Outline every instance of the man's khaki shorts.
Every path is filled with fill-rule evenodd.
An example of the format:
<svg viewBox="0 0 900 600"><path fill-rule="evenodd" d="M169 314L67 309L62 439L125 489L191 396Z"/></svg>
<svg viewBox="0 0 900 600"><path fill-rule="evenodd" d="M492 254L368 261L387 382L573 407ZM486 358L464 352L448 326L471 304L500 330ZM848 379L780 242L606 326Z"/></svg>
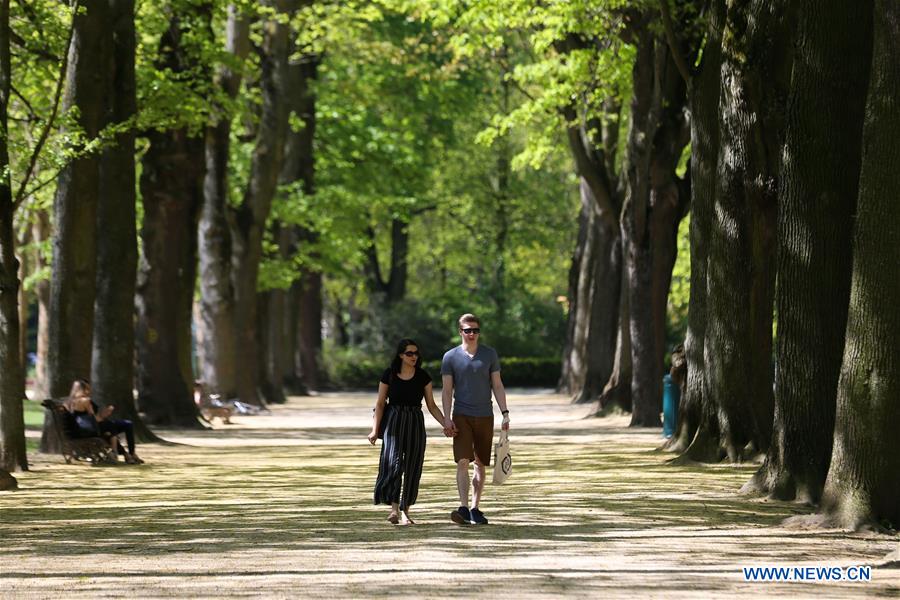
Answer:
<svg viewBox="0 0 900 600"><path fill-rule="evenodd" d="M453 420L458 432L453 440L454 459L457 463L460 459L474 460L476 456L481 464L489 467L491 459L491 447L493 439L493 416L475 417L463 415L454 415Z"/></svg>

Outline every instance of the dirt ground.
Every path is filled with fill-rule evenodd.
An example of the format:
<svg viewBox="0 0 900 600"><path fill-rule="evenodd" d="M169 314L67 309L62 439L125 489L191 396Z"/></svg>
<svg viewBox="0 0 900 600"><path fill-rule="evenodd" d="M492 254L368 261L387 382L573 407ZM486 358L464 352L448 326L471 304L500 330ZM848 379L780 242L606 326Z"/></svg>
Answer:
<svg viewBox="0 0 900 600"><path fill-rule="evenodd" d="M754 466L668 466L670 455L656 451L662 440L659 430L631 430L625 417L583 419L588 407L571 406L563 396L514 389L511 395L513 476L504 486L487 486L482 508L492 523L487 526L457 526L448 517L457 504L451 446L432 419L420 497L411 514L419 524L407 527L389 525L386 508L370 504L379 451L365 440L371 421L372 394L325 394L312 398L293 398L267 415L235 418L235 424L198 432L162 431L167 443L140 446L146 465L102 467L64 464L59 456L35 455L31 472L17 474L21 490L0 493L0 598L357 597L655 598L766 597L900 597L900 567L873 566L870 581L745 582L742 567L800 568L871 566L899 547L900 536L830 530L800 530L781 527L783 518L810 511L803 506L743 498L735 492L754 470Z"/></svg>

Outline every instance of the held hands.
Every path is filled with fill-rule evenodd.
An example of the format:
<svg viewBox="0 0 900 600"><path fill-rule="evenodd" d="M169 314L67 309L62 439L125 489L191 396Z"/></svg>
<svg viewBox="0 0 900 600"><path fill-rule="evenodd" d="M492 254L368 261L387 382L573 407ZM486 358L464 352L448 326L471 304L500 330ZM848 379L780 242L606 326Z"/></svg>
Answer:
<svg viewBox="0 0 900 600"><path fill-rule="evenodd" d="M456 427L451 418L445 418L444 423L443 432L446 437L454 437L457 435L458 431Z"/></svg>

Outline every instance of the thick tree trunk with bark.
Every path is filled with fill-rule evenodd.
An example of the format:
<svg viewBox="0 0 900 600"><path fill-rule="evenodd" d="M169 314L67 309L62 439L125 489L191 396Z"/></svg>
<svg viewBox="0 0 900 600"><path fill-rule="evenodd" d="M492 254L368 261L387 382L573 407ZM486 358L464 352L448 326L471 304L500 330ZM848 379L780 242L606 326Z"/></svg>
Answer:
<svg viewBox="0 0 900 600"><path fill-rule="evenodd" d="M297 352L303 384L309 390L319 390L325 382L325 373L322 364L322 342L321 325L323 313L322 297L323 293L323 281L321 272L303 269L297 291L299 319Z"/></svg>
<svg viewBox="0 0 900 600"><path fill-rule="evenodd" d="M236 394L236 331L234 322L235 298L231 275L232 263L231 234L227 218L228 184L228 171L232 115L220 106L212 124L207 128L205 144L206 169L203 205L201 210L198 237L200 285L201 293L199 311L200 316L196 324L198 331L198 367L200 378L209 392L220 394L227 399ZM238 60L244 59L249 51L249 23L232 4L228 10L226 50ZM217 82L229 98L235 98L240 87L241 75L226 68L218 73Z"/></svg>
<svg viewBox="0 0 900 600"><path fill-rule="evenodd" d="M618 328L621 275L621 241L618 227L612 227L597 214L596 201L587 182L582 178L580 188L582 202L579 236L570 274L569 342L564 357L561 385L578 403L595 401L612 374Z"/></svg>
<svg viewBox="0 0 900 600"><path fill-rule="evenodd" d="M630 413L632 409L631 394L632 360L630 329L630 299L628 287L628 272L622 265L623 257L621 243L614 259L619 264L620 280L620 291L615 350L612 371L597 402L597 408L594 414L602 415L612 410L618 409Z"/></svg>
<svg viewBox="0 0 900 600"><path fill-rule="evenodd" d="M778 215L779 229L776 302L778 315L777 364L778 369L773 440L764 465L747 487L767 491L775 498L819 502L830 460L835 420L835 401L843 351L850 290L853 216L855 212L862 147L861 136L871 57L872 3L837 0L825 2L799 1L797 36L787 115Z"/></svg>
<svg viewBox="0 0 900 600"><path fill-rule="evenodd" d="M144 209L144 219L141 234L142 252L137 285L137 306L138 318L137 337L139 406L151 424L200 427L192 394L191 333L192 310L197 258L197 224L202 203L205 168L203 138L182 127L166 131L153 131L147 136L151 145L144 156L140 183ZM182 35L187 27L208 27L208 7L199 7L197 13L174 18L160 40L160 65L177 73L193 67L192 58L182 44Z"/></svg>
<svg viewBox="0 0 900 600"><path fill-rule="evenodd" d="M144 210L144 219L141 237L143 250L137 284L137 306L138 318L137 337L139 405L150 423L162 425L199 426L196 407L193 400L190 356L191 346L191 308L196 270L196 234L199 208L202 201L203 161L203 139L189 135L186 129L155 133L149 135L150 147L144 156L141 183Z"/></svg>
<svg viewBox="0 0 900 600"><path fill-rule="evenodd" d="M284 404L286 400L282 383L283 366L281 364L282 357L281 352L284 334L285 294L283 290L274 289L259 293L258 307L259 355L258 366L260 381L259 390L265 403Z"/></svg>
<svg viewBox="0 0 900 600"><path fill-rule="evenodd" d="M720 443L732 463L768 450L773 412L772 385L772 307L774 291L774 257L779 158L783 133L784 100L790 75L789 32L784 2L729 3L723 37L719 108L720 146L717 167L717 181L709 241L709 267L707 275L707 324L704 363L706 367L707 393L718 408Z"/></svg>
<svg viewBox="0 0 900 600"><path fill-rule="evenodd" d="M93 153L79 156L66 165L59 174L54 202L54 240L48 329L50 337L47 365L50 397L62 397L69 393L73 380L90 377L96 279L97 200L99 192L99 154ZM103 126L107 111L107 83L109 71L106 61L111 54L107 0L86 0L80 4L85 8L73 17L73 32L69 49L63 112L78 106L78 123L87 141L95 139ZM45 417L40 449L45 452L57 452L59 443L52 432L52 423Z"/></svg>
<svg viewBox="0 0 900 600"><path fill-rule="evenodd" d="M293 360L285 361L285 385L295 393L307 394L310 390L319 389L324 381L324 370L321 363L322 338L321 327L323 308L322 274L318 269L308 266L303 266L297 279L288 294L290 301L287 311L289 343L285 344L290 350L288 356ZM284 162L281 177L283 183L298 182L305 197L315 198L315 171L314 140L316 128L316 99L312 84L316 80L320 56L305 54L289 66L289 83L291 91L292 109L304 126L298 130L289 132L286 144ZM315 246L318 240L316 233L302 226L295 226L291 232L293 244L315 259L317 254L302 246Z"/></svg>
<svg viewBox="0 0 900 600"><path fill-rule="evenodd" d="M97 275L91 380L94 400L101 406L112 405L116 407L116 417L130 419L135 423L137 435L145 441L153 438L138 416L134 399L134 320L137 253L135 210L135 134L130 128L117 135L113 143L101 153L99 193L97 211L97 229L99 233L97 244ZM111 32L113 39L113 51L109 58L112 77L109 82L108 95L110 99L109 122L113 124L128 121L136 111L134 0L112 0L110 4Z"/></svg>
<svg viewBox="0 0 900 600"><path fill-rule="evenodd" d="M236 304L235 321L237 328L237 364L250 366L238 370L236 374L237 394L242 402L260 405L258 370L252 367L258 364L257 283L262 253L263 233L277 187L279 174L282 165L288 117L288 99L285 93L289 26L274 19L265 21L261 58L262 67L261 82L262 107L254 152L252 156L248 185L241 204L235 209L232 234L233 268L232 273ZM278 13L285 13L286 2L277 0L268 4L273 5Z"/></svg>
<svg viewBox="0 0 900 600"><path fill-rule="evenodd" d="M632 426L660 426L663 369L665 305L675 250L672 243L686 205L686 198L682 198L675 169L688 135L687 123L684 118L685 83L675 68L669 49L650 28L647 15L633 25L637 55L632 74L633 85L632 116L628 145L626 198L623 221L623 244L628 280L632 353Z"/></svg>
<svg viewBox="0 0 900 600"><path fill-rule="evenodd" d="M99 155L89 154L75 159L60 172L54 204L55 232L51 286L50 345L48 356L48 369L51 397L67 396L74 379L90 377L96 276L96 210L99 187ZM87 0L81 4L86 9L73 17L73 33L69 52L66 89L62 110L68 111L77 106L79 110L78 122L87 140L93 140L103 126L107 108L107 81L109 70L106 62L111 50L106 32L109 26L107 0Z"/></svg>
<svg viewBox="0 0 900 600"><path fill-rule="evenodd" d="M582 209L579 219L579 233L569 277L569 309L566 341L559 387L571 394L574 402L587 402L597 399L614 373L621 296L622 254L620 221L621 197L614 185L614 158L617 137L605 119L584 119L573 106L562 111L568 123L567 136L580 181ZM619 106L612 101L603 105L608 117L618 116ZM561 49L570 50L575 49L575 38L571 38Z"/></svg>
<svg viewBox="0 0 900 600"><path fill-rule="evenodd" d="M897 350L900 328L900 207L896 197L900 182L900 103L897 96L900 79L900 6L889 0L876 0L874 15L874 45L863 139L864 154L860 175L853 254L853 271L845 348L838 388L833 452L822 501L823 512L831 525L855 529L864 525L900 524L900 354Z"/></svg>
<svg viewBox="0 0 900 600"><path fill-rule="evenodd" d="M708 244L715 193L717 159L719 148L718 102L720 91L721 37L724 24L724 0L714 0L710 4L706 40L698 70L693 74L690 98L691 110L691 210L690 233L691 282L685 350L688 371L686 386L679 405L677 430L669 447L673 452L686 452L686 457L700 462L717 462L721 457L718 445L719 432L715 405L705 392L705 374L704 351L706 343Z"/></svg>
<svg viewBox="0 0 900 600"><path fill-rule="evenodd" d="M23 367L19 355L20 334L17 308L19 287L18 262L15 256L15 241L13 231L13 219L14 209L9 171L8 135L8 109L11 86L10 55L9 0L0 0L0 471L0 482L5 490L15 488L15 480L5 471L28 470L26 451L22 400L25 396Z"/></svg>

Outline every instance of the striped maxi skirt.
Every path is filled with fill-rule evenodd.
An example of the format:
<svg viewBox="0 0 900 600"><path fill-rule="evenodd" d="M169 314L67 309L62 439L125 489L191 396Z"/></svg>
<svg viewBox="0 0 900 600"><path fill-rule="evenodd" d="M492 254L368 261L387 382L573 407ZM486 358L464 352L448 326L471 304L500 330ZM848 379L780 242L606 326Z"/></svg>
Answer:
<svg viewBox="0 0 900 600"><path fill-rule="evenodd" d="M379 471L374 490L374 504L387 504L398 503L403 511L416 502L422 472L426 442L424 419L421 407L415 406L393 406L387 411L379 466Z"/></svg>

